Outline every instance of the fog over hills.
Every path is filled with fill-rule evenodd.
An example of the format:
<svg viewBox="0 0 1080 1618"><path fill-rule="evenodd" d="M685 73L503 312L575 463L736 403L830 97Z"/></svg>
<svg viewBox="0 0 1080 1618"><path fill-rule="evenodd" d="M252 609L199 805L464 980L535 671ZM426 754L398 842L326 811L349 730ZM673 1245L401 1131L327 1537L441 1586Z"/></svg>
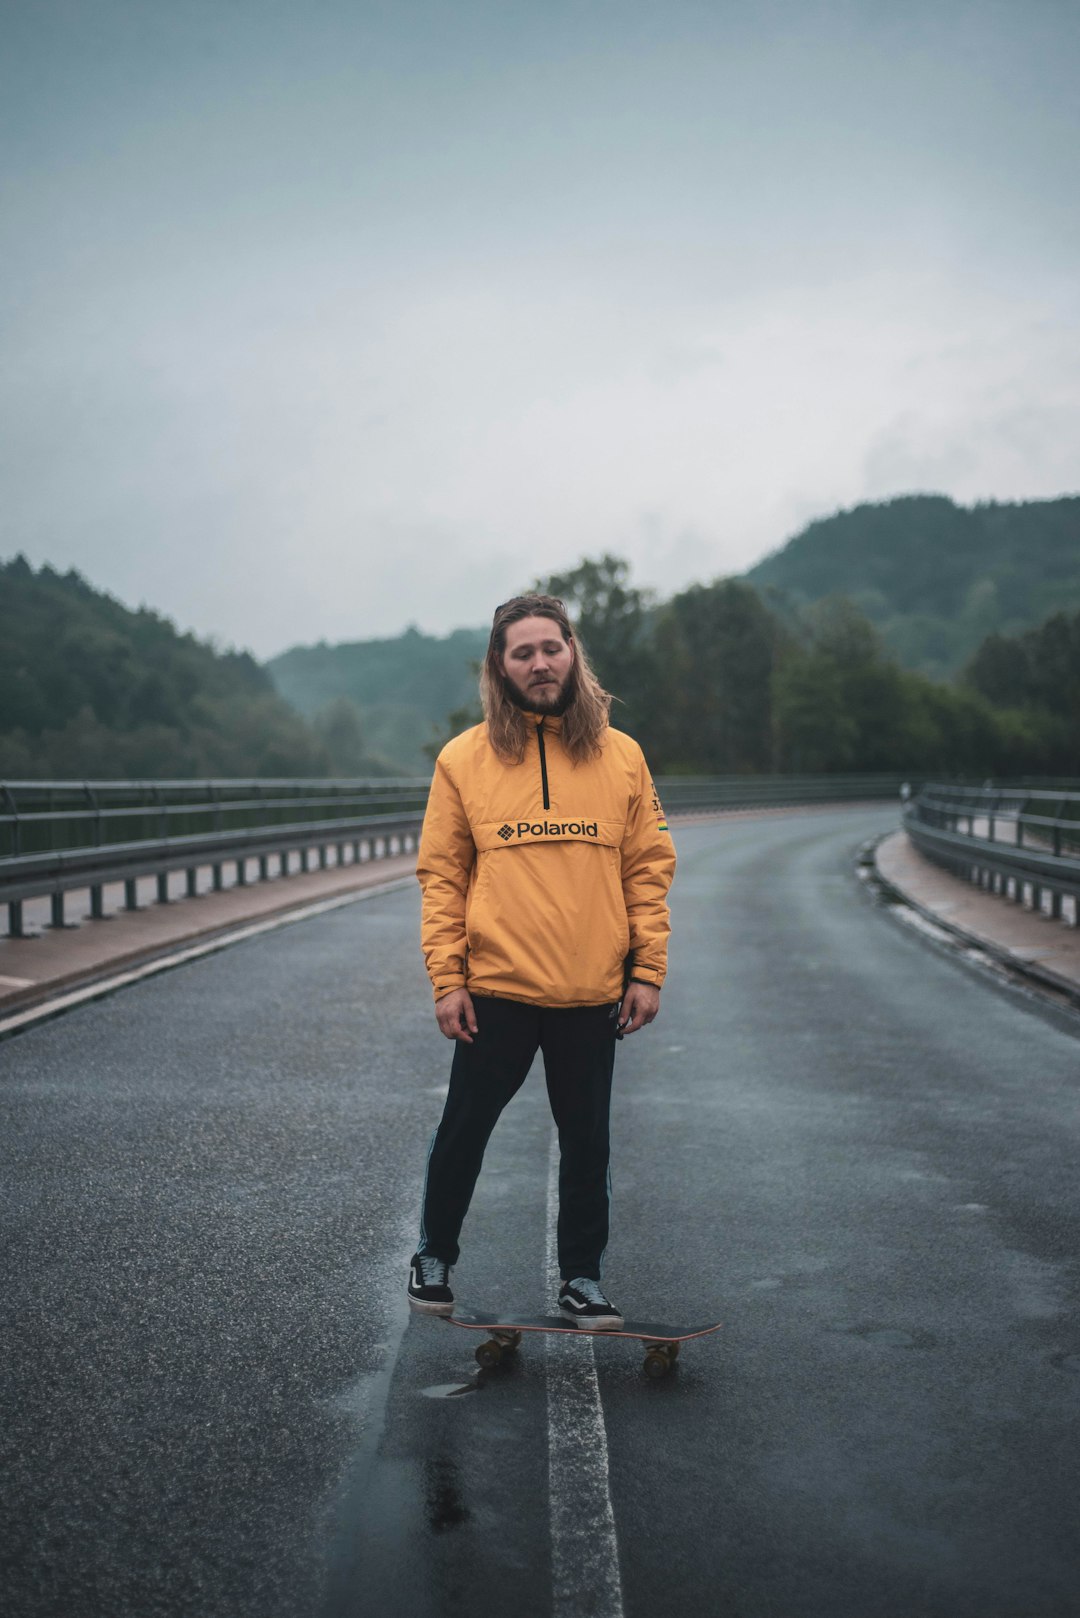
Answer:
<svg viewBox="0 0 1080 1618"><path fill-rule="evenodd" d="M846 511L813 523L745 576L695 584L662 599L632 583L628 562L612 554L590 559L548 582L567 601L602 680L618 699L612 720L639 738L656 770L683 773L867 768L1011 774L1080 772L1080 498L962 508L942 496L914 495ZM434 637L412 628L395 637L293 648L265 665L184 633L148 607L133 611L71 571L34 570L21 555L0 568L0 778L421 774L429 771L433 748L476 714L477 668L488 634L481 626Z"/></svg>
<svg viewBox="0 0 1080 1618"><path fill-rule="evenodd" d="M901 666L937 678L954 676L989 633L1016 634L1035 627L1056 610L1080 610L1080 496L1005 504L991 502L964 507L939 494L911 494L880 503L866 503L812 522L744 575L782 614L833 596L846 596L870 619ZM478 626L435 638L411 628L398 637L292 648L265 664L280 694L309 718L334 698L347 697L365 712L365 734L376 752L418 758L433 726L474 697L477 683L469 662L483 657L488 631Z"/></svg>
<svg viewBox="0 0 1080 1618"><path fill-rule="evenodd" d="M476 696L477 680L472 664L484 656L488 633L485 628L459 629L444 637L429 636L411 627L398 637L290 648L265 665L280 695L310 720L336 700L346 699L361 711L364 741L373 751L410 770L427 770L431 761L423 749L444 726L449 713L470 703Z"/></svg>

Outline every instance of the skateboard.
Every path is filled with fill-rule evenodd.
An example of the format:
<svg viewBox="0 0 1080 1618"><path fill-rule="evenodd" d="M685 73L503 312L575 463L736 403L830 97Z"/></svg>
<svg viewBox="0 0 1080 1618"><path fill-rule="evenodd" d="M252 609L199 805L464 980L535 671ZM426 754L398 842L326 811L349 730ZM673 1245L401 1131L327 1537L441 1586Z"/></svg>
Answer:
<svg viewBox="0 0 1080 1618"><path fill-rule="evenodd" d="M559 1316L509 1317L480 1313L437 1316L451 1325L487 1334L487 1339L475 1349L475 1359L482 1368L491 1369L499 1365L505 1357L518 1351L524 1333L543 1333L639 1340L646 1348L643 1371L652 1379L661 1379L674 1368L682 1342L719 1331L721 1323L695 1327L676 1327L627 1321L618 1330L583 1326Z"/></svg>

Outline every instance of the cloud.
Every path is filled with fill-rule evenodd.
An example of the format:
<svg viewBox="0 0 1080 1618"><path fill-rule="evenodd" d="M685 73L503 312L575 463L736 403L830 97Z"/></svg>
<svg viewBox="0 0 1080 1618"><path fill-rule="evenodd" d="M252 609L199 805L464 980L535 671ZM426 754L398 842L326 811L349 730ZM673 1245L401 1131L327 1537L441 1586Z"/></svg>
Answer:
<svg viewBox="0 0 1080 1618"><path fill-rule="evenodd" d="M638 578L664 592L746 567L819 513L927 485L964 499L1048 496L1074 487L1078 371L1074 186L1076 29L1055 5L944 9L915 0L917 16L823 0L749 8L655 7L586 8L424 7L420 30L387 9L327 5L299 22L288 7L201 6L197 25L163 10L135 28L130 6L45 4L20 12L5 314L10 332L0 435L6 445L6 549L79 568L126 600L149 600L188 625L269 654L290 642L470 624L528 579L607 549L629 557Z"/></svg>

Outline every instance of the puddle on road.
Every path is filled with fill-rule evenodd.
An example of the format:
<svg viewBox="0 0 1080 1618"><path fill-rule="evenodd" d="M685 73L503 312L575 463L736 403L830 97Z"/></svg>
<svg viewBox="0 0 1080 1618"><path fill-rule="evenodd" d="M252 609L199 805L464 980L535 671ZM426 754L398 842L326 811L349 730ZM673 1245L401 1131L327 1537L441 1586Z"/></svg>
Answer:
<svg viewBox="0 0 1080 1618"><path fill-rule="evenodd" d="M469 1523L472 1514L465 1502L459 1468L452 1458L437 1456L426 1462L424 1468L425 1515L429 1529L439 1534L457 1529Z"/></svg>
<svg viewBox="0 0 1080 1618"><path fill-rule="evenodd" d="M449 1383L433 1385L419 1390L421 1396L434 1399L450 1398L478 1391L481 1384L479 1377L463 1383Z"/></svg>

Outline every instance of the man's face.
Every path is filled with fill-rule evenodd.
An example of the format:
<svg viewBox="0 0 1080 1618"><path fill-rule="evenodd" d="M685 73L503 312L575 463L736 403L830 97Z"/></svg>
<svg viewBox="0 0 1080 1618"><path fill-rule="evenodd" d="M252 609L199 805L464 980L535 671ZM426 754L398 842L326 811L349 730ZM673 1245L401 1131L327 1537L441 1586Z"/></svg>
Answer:
<svg viewBox="0 0 1080 1618"><path fill-rule="evenodd" d="M574 661L573 645L564 640L558 624L547 616L530 616L512 623L506 631L505 646L498 665L516 694L517 701L526 710L542 714L559 711Z"/></svg>

